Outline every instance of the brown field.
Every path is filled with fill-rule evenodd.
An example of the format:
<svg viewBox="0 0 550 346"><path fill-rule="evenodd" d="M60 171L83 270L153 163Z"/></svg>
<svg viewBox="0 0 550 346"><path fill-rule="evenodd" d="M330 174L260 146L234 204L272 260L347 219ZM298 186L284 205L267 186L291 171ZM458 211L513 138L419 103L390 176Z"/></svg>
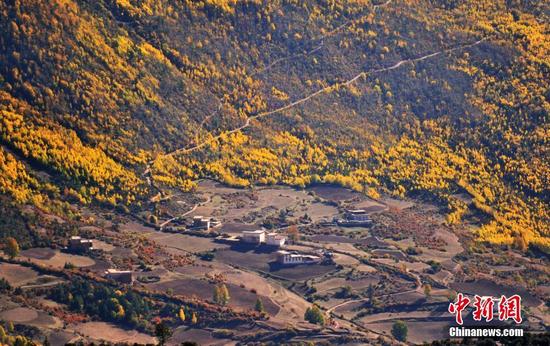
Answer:
<svg viewBox="0 0 550 346"><path fill-rule="evenodd" d="M51 316L45 312L24 307L18 307L8 310L4 311L0 313L0 318L6 321L10 321L14 323L22 323L38 327L57 328L61 327L62 325L61 321L55 317Z"/></svg>
<svg viewBox="0 0 550 346"><path fill-rule="evenodd" d="M178 295L193 296L208 300L212 300L215 284L204 280L188 278L146 285L151 289L164 292L168 289L172 289L174 293ZM271 315L275 315L279 312L279 308L270 298L263 296L259 296L248 289L229 283L227 285L231 299L230 298L229 306L235 308L246 310L250 310L254 308L257 298L261 299L264 305L266 312Z"/></svg>
<svg viewBox="0 0 550 346"><path fill-rule="evenodd" d="M193 253L208 251L215 249L227 248L229 245L214 242L212 238L206 238L182 234L175 234L155 232L149 235L150 239L154 240L158 244L169 248L173 248Z"/></svg>
<svg viewBox="0 0 550 346"><path fill-rule="evenodd" d="M155 229L151 227L147 226L142 223L135 221L130 221L123 223L119 224L119 227L122 232L133 232L146 233L155 232Z"/></svg>
<svg viewBox="0 0 550 346"><path fill-rule="evenodd" d="M411 270L417 272L422 272L426 269L430 268L430 266L422 262L417 262L401 261L397 262L392 258L374 258L373 261L391 266L398 268L405 266L407 270Z"/></svg>
<svg viewBox="0 0 550 346"><path fill-rule="evenodd" d="M329 249L333 249L339 251L344 252L351 255L362 257L368 255L365 251L358 249L352 244L348 243L333 243L329 245L331 246L324 246Z"/></svg>
<svg viewBox="0 0 550 346"><path fill-rule="evenodd" d="M346 319L350 319L354 317L359 311L358 309L362 307L365 303L361 301L356 301L358 302L353 302L342 306L335 309L332 311L337 315L343 315ZM340 303L339 301L337 304Z"/></svg>
<svg viewBox="0 0 550 346"><path fill-rule="evenodd" d="M207 201L200 204L193 212L188 215L189 217L197 215L212 216L220 219L225 222L233 222L246 218L253 213L262 213L264 216L271 213L276 213L279 209L290 208L294 210L297 215L301 215L307 212L313 198L304 191L282 186L270 187L263 187L252 189L239 189L229 188L211 181L203 181L199 183L198 193ZM310 212L316 217L321 217L328 213L331 214L333 210L324 206L312 206ZM258 217L253 217L249 222ZM262 216L256 215L261 218Z"/></svg>
<svg viewBox="0 0 550 346"><path fill-rule="evenodd" d="M95 249L97 249L101 250L105 252L110 252L114 250L115 248L115 246L106 242L100 240L94 239L93 241L93 245Z"/></svg>
<svg viewBox="0 0 550 346"><path fill-rule="evenodd" d="M378 271L373 267L365 264L361 264L354 268L358 271L361 272L370 273Z"/></svg>
<svg viewBox="0 0 550 346"><path fill-rule="evenodd" d="M312 191L318 196L323 199L332 201L336 202L350 200L354 198L364 198L362 194L353 191L348 189L333 185L317 185L311 187L307 189Z"/></svg>
<svg viewBox="0 0 550 346"><path fill-rule="evenodd" d="M411 201L400 200L392 198L386 197L382 199L382 202L390 208L401 210L407 209L412 207L416 204L415 203Z"/></svg>
<svg viewBox="0 0 550 346"><path fill-rule="evenodd" d="M5 320L15 323L30 322L38 317L38 313L36 310L22 307L18 307L10 310L4 311L0 313L0 317Z"/></svg>
<svg viewBox="0 0 550 346"><path fill-rule="evenodd" d="M235 222L227 222L229 223L224 223L220 229L221 234L222 233L235 234L241 234L241 232L246 231L250 231L262 228L260 224L247 224Z"/></svg>
<svg viewBox="0 0 550 346"><path fill-rule="evenodd" d="M205 275L206 274L211 273L215 270L207 264L215 264L215 262L209 262L197 261L197 263L190 265L175 268L175 272L182 274L186 276L195 277L200 277Z"/></svg>
<svg viewBox="0 0 550 346"><path fill-rule="evenodd" d="M404 292L399 292L388 297L389 302L396 305L400 304L407 305L414 304L417 302L425 299L425 295L423 293L415 291L406 291Z"/></svg>
<svg viewBox="0 0 550 346"><path fill-rule="evenodd" d="M48 338L51 345L64 345L72 342L80 337L76 336L74 333L70 333L62 330L53 330L48 336Z"/></svg>
<svg viewBox="0 0 550 346"><path fill-rule="evenodd" d="M95 340L108 340L115 343L122 343L126 342L146 344L156 344L156 338L146 334L133 330L126 330L109 323L103 322L85 322L71 327L80 334Z"/></svg>
<svg viewBox="0 0 550 346"><path fill-rule="evenodd" d="M319 293L330 291L336 291L345 286L351 286L355 290L361 291L362 290L366 290L370 284L376 285L379 282L379 278L373 276L373 277L364 278L357 280L348 280L345 278L332 278L321 282L314 285Z"/></svg>
<svg viewBox="0 0 550 346"><path fill-rule="evenodd" d="M366 324L380 322L398 320L420 319L433 318L438 318L451 319L452 316L442 311L412 311L408 312L386 312L371 314L359 319L362 324Z"/></svg>
<svg viewBox="0 0 550 346"><path fill-rule="evenodd" d="M34 248L20 252L19 259L25 260L28 259L32 262L43 266L57 268L55 269L60 269L64 267L65 263L71 263L77 267L90 267L94 265L95 261L88 257L70 254L47 248Z"/></svg>
<svg viewBox="0 0 550 346"><path fill-rule="evenodd" d="M246 268L251 270L265 272L277 277L289 280L298 281L306 280L324 275L336 269L334 265L323 265L317 264L305 265L301 265L290 267L281 267L274 264L275 254L271 252L264 252L260 249L253 249L237 246L229 250L217 251L216 255L216 259L222 262L235 266Z"/></svg>
<svg viewBox="0 0 550 346"><path fill-rule="evenodd" d="M378 257L390 257L399 260L404 260L407 258L406 257L402 252L398 250L382 249L376 249L372 251L372 254Z"/></svg>
<svg viewBox="0 0 550 346"><path fill-rule="evenodd" d="M448 330L450 323L449 321L407 321L408 333L407 341L417 344L421 344L424 342L430 342L434 340L449 338ZM391 335L391 329L393 325L393 321L379 322L366 324L367 328L390 335Z"/></svg>
<svg viewBox="0 0 550 346"><path fill-rule="evenodd" d="M346 266L357 266L361 264L361 262L355 258L351 256L342 254L336 253L333 257L334 262L339 265Z"/></svg>
<svg viewBox="0 0 550 346"><path fill-rule="evenodd" d="M456 255L465 250L462 245L459 241L457 236L450 231L443 228L437 228L433 236L435 238L441 239L445 243L444 247L444 251L442 251L425 247L421 247L423 253L417 257L425 261L432 260L443 262L452 259Z"/></svg>
<svg viewBox="0 0 550 346"><path fill-rule="evenodd" d="M311 219L314 223L324 219L331 220L338 214L338 209L333 206L321 203L315 202L316 203L309 204L304 211Z"/></svg>
<svg viewBox="0 0 550 346"><path fill-rule="evenodd" d="M347 243L354 244L358 242L359 241L358 239L354 239L346 236L335 235L331 235L317 234L319 235L314 235L309 237L309 240L314 242L333 243Z"/></svg>
<svg viewBox="0 0 550 346"><path fill-rule="evenodd" d="M388 206L385 205L381 203L370 199L366 199L366 200L355 203L354 203L353 207L357 209L364 209L368 214L383 212L388 210Z"/></svg>
<svg viewBox="0 0 550 346"><path fill-rule="evenodd" d="M30 268L15 264L5 263L0 263L0 269L1 277L7 280L9 284L13 287L19 287L26 284L34 282L38 277L38 273L34 270Z"/></svg>
<svg viewBox="0 0 550 346"><path fill-rule="evenodd" d="M369 236L358 240L358 243L364 246L375 248L384 248L389 246L390 245L386 242L376 237L372 236Z"/></svg>
<svg viewBox="0 0 550 346"><path fill-rule="evenodd" d="M212 180L206 179L199 181L197 188L197 192L202 193L212 193L214 192L220 194L229 194L237 192L241 192L245 190L242 189L234 188L224 185Z"/></svg>
<svg viewBox="0 0 550 346"><path fill-rule="evenodd" d="M56 251L52 249L48 248L31 248L33 249L29 249L21 251L20 254L21 257L26 257L39 260L48 260L54 257L56 253Z"/></svg>
<svg viewBox="0 0 550 346"><path fill-rule="evenodd" d="M211 333L208 331L200 329L193 329L182 326L176 329L171 337L168 342L168 345L179 345L186 341L191 342L195 342L200 345L231 345L235 343L235 342L229 339L220 339L213 337Z"/></svg>

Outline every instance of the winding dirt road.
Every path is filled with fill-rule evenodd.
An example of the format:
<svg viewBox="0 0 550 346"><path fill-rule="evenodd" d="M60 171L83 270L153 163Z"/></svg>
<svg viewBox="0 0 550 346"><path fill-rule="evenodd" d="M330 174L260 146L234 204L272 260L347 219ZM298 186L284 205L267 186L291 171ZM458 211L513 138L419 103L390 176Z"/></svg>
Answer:
<svg viewBox="0 0 550 346"><path fill-rule="evenodd" d="M404 59L397 62L392 65L386 67L364 71L360 72L352 78L344 82L338 82L330 85L292 102L284 106L249 117L244 124L234 129L209 138L193 147L177 149L167 153L163 156L172 156L182 154L187 154L202 148L211 143L221 138L243 130L250 126L252 121L291 109L308 101L324 93L328 93L335 89L348 86L356 82L361 78L365 79L370 75L394 70L404 65L418 62L439 56L445 54L449 54L456 51L468 49L478 45L488 39L485 37L472 43L465 44L442 50L414 58Z"/></svg>

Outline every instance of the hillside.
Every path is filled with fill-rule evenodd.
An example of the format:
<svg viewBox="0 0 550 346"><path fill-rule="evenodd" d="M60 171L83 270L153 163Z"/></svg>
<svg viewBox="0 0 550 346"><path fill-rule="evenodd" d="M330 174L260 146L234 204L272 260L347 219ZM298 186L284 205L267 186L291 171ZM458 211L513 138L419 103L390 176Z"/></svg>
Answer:
<svg viewBox="0 0 550 346"><path fill-rule="evenodd" d="M151 198L161 189L193 190L197 178L210 177L234 186L281 183L301 187L322 182L343 185L377 198L381 193L436 200L446 212L448 223L472 222L479 240L526 249L529 244L550 252L550 162L549 91L550 70L549 5L536 1L415 0L245 1L151 1L20 0L0 2L0 190L13 209L28 203L59 214L69 213L69 203L92 204L134 211L154 208Z"/></svg>

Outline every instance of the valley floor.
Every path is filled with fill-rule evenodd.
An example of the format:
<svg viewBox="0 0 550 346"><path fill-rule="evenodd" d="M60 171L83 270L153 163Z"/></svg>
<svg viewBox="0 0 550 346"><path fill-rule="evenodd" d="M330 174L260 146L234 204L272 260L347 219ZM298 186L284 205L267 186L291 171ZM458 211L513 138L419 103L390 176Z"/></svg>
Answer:
<svg viewBox="0 0 550 346"><path fill-rule="evenodd" d="M264 317L227 329L219 325L198 326L186 321L171 325L173 333L168 343L176 345L184 341L194 341L204 345L223 345L252 340L325 340L344 343L343 336L358 341L390 339L392 324L399 319L409 325L409 342L419 343L448 338L448 328L455 324L453 316L446 311L456 292L482 295L519 294L523 297L525 321L521 328L536 331L546 330L549 322L547 307L542 303L549 298L549 282L534 288L532 281L516 279L548 275L546 260L529 258L506 250L472 249L471 230L475 225L447 226L437 207L421 201L386 199L373 200L346 189L330 186L320 186L299 190L281 186L236 189L203 180L194 194L174 194L163 202L156 225L146 221L148 212L130 217L87 208L81 212L89 222L80 224L80 232L93 235L97 254L71 254L59 249L41 248L26 249L12 261L5 258L0 267L3 278L19 291L15 294L2 293L0 319L34 330L36 335L46 335L54 345L78 340L119 342L156 343L154 336L90 316L74 316L70 306L52 300L44 293L50 288L67 282L66 272L83 273L100 278L107 268L129 269L135 277L134 288L149 293L211 301L216 286L224 282L230 294L228 306L231 311L247 313L253 311L258 300L262 302ZM284 245L285 250L311 254L332 253L332 260L324 263L287 267L276 265L276 249L243 244L238 238L243 230L254 230L264 226L285 236L297 236ZM332 222L346 210L363 208L373 221L373 227L341 227ZM183 224L194 216L213 217L222 224L210 231L188 231ZM327 322L323 328L305 321L304 314L313 302L321 307ZM474 322L468 314L467 323Z"/></svg>

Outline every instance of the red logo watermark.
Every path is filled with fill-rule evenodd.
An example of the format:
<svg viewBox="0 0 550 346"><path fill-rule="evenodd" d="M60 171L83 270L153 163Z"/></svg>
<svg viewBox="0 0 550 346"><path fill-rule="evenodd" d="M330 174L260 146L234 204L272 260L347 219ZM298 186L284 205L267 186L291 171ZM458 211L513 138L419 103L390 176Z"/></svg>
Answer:
<svg viewBox="0 0 550 346"><path fill-rule="evenodd" d="M497 308L498 314L498 319L501 321L513 320L518 324L522 323L521 310L521 297L517 294L509 297L501 296L500 299L491 297L482 297L475 294L473 304L474 310L472 315L474 320L479 321L483 319L487 322L493 321L494 316L494 311L495 301L498 300ZM470 305L471 301L468 297L464 296L462 293L458 293L457 297L455 302L449 304L448 312L455 315L456 324L463 325L462 312Z"/></svg>

